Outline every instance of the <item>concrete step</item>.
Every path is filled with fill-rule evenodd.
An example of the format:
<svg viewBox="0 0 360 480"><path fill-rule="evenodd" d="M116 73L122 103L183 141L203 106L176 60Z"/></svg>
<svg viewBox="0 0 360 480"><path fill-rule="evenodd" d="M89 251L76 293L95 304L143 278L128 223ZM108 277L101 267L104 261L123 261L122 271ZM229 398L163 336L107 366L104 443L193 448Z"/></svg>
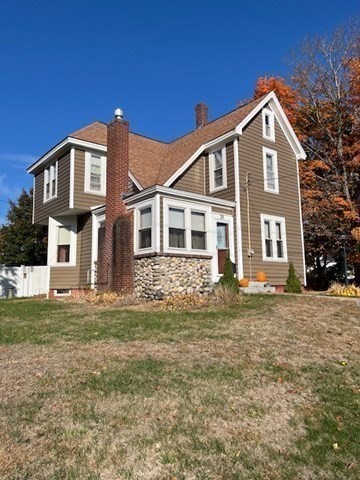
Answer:
<svg viewBox="0 0 360 480"><path fill-rule="evenodd" d="M275 287L271 287L271 285L267 282L260 282L250 281L248 287L240 287L239 290L244 293L249 294L274 293L275 293Z"/></svg>

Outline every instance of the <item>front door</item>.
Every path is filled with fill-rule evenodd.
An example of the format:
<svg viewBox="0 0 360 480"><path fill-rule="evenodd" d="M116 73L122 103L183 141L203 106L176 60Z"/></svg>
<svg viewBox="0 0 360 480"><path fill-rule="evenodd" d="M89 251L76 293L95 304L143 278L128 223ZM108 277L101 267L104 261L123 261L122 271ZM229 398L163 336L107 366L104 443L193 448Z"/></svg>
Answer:
<svg viewBox="0 0 360 480"><path fill-rule="evenodd" d="M218 222L216 223L217 239L216 247L217 253L217 258L218 274L223 274L225 266L225 261L229 253L229 223Z"/></svg>

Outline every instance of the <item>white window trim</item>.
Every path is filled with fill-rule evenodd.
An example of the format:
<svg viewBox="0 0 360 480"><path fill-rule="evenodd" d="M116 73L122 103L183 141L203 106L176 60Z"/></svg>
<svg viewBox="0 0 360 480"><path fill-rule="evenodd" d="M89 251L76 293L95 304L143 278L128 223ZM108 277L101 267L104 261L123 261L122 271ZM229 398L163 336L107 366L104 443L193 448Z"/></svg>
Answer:
<svg viewBox="0 0 360 480"><path fill-rule="evenodd" d="M201 255L212 255L210 239L211 221L211 208L207 206L164 198L163 201L163 225L164 247L164 252L169 253ZM185 233L186 248L181 248L169 247L169 208L184 209ZM191 246L191 211L205 214L206 249L207 250L192 249Z"/></svg>
<svg viewBox="0 0 360 480"><path fill-rule="evenodd" d="M90 280L91 288L95 288L96 280L96 275L98 256L98 231L101 226L105 223L105 213L99 213L99 214L92 212L92 242L91 259L92 257L91 264L91 271Z"/></svg>
<svg viewBox="0 0 360 480"><path fill-rule="evenodd" d="M101 196L106 196L106 156L102 155L98 152L92 151L85 151L85 169L84 188L84 192L89 194ZM91 162L91 156L94 155L101 157L101 191L92 190L90 186Z"/></svg>
<svg viewBox="0 0 360 480"><path fill-rule="evenodd" d="M70 217L57 217L55 218L49 217L48 240L48 266L55 267L72 267L76 266L77 234L77 216L72 216ZM58 230L58 226L65 226L70 224L70 257L69 262L57 262Z"/></svg>
<svg viewBox="0 0 360 480"><path fill-rule="evenodd" d="M221 223L228 224L229 228L228 232L229 238L228 237L229 245L229 251L230 259L234 264L236 261L234 243L234 218L230 215L223 214L217 213L212 213L212 223L213 241L213 245L212 274L212 281L217 283L223 275L218 272L217 242L217 223Z"/></svg>
<svg viewBox="0 0 360 480"><path fill-rule="evenodd" d="M263 261L268 262L274 262L287 263L288 261L287 243L286 230L286 221L284 217L280 217L271 215L261 214L260 217L261 225L262 247L262 251ZM264 222L269 220L270 224L271 234L271 238L273 242L273 257L270 258L266 256L265 235ZM276 239L276 231L275 226L276 222L281 224L283 247L284 257L277 258Z"/></svg>
<svg viewBox="0 0 360 480"><path fill-rule="evenodd" d="M57 198L58 188L58 159L50 164L44 170L44 184L43 199L43 203L45 203ZM55 165L55 193L52 197L51 194L51 178L50 181L50 194L48 198L46 196L46 190L47 180L49 176L51 167L53 165Z"/></svg>
<svg viewBox="0 0 360 480"><path fill-rule="evenodd" d="M262 111L263 134L263 138L271 141L275 141L275 116L273 111L265 107ZM266 126L265 119L267 115L269 117L270 125L270 134L269 137L266 133Z"/></svg>
<svg viewBox="0 0 360 480"><path fill-rule="evenodd" d="M135 238L134 246L134 250L135 254L141 254L152 253L156 251L156 245L155 247L156 237L156 219L157 215L156 208L155 199L144 201L136 205L134 211L135 218L134 225L134 240ZM140 210L151 207L151 247L145 248L139 248L139 240L140 236L139 234L141 218Z"/></svg>
<svg viewBox="0 0 360 480"><path fill-rule="evenodd" d="M267 193L279 194L279 177L278 162L277 151L270 149L266 147L263 147L263 164L264 186L264 191L269 192ZM275 185L275 189L270 189L267 184L267 171L266 158L267 154L271 155L273 157L274 173Z"/></svg>
<svg viewBox="0 0 360 480"><path fill-rule="evenodd" d="M73 290L69 289L64 288L66 289L55 289L54 291L54 295L58 297L67 297L71 296L72 292L72 291ZM66 293L58 293L59 290L68 290L68 292Z"/></svg>
<svg viewBox="0 0 360 480"><path fill-rule="evenodd" d="M210 193L217 192L223 190L227 188L227 166L226 149L226 145L215 148L209 152L209 179ZM218 151L220 150L222 151L223 165L223 183L220 187L215 187L214 181L215 159L214 152Z"/></svg>

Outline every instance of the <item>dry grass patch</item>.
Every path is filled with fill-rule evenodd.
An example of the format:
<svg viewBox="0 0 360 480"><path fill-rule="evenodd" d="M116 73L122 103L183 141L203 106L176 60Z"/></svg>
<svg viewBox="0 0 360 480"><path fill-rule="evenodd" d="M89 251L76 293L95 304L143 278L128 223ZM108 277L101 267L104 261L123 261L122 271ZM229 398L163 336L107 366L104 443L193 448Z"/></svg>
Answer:
<svg viewBox="0 0 360 480"><path fill-rule="evenodd" d="M47 303L38 302L39 313L35 316L35 305L21 310L28 303L0 304L3 344L0 348L0 477L6 480L45 479L150 480L227 479L306 480L322 478L331 480L359 478L358 458L360 454L359 400L360 392L359 308L355 303L315 298L266 296L244 298L243 303L226 309L192 313L115 309L84 310L83 318L78 305L67 304L50 310ZM39 344L38 338L51 338L51 343ZM341 448L337 452L331 446L336 440ZM12 337L10 345L4 334ZM39 323L31 329L31 321Z"/></svg>

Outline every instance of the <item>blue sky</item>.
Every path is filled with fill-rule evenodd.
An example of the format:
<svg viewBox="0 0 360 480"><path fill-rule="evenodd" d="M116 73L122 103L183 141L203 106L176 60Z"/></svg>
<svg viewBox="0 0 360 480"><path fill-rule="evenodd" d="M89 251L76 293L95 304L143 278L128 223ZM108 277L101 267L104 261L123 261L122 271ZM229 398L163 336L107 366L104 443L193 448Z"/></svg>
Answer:
<svg viewBox="0 0 360 480"><path fill-rule="evenodd" d="M269 74L286 76L288 69L286 59L304 37L329 32L337 25L359 14L359 0L304 0L300 2L282 0L250 1L216 0L101 0L1 0L0 61L0 224L5 220L8 199L17 197L23 187L27 189L32 185L32 177L24 172L27 166L71 132L95 120L110 121L116 107L122 107L133 131L164 140L170 140L194 128L194 106L201 100L209 105L209 117L214 118L232 109L242 99L251 97L257 77Z"/></svg>

